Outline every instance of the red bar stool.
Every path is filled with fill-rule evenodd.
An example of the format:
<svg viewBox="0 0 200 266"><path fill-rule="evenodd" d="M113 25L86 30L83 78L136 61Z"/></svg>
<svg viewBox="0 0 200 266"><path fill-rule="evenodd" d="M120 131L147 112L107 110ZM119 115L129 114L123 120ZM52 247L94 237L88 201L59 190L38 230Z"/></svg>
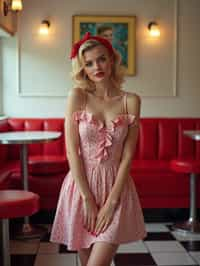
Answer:
<svg viewBox="0 0 200 266"><path fill-rule="evenodd" d="M39 196L36 194L31 192L19 190L1 190L0 193L0 219L1 223L2 245L2 257L3 261L1 265L6 266L10 266L11 264L9 246L9 219L12 218L22 217L27 215L29 216L35 213L39 210Z"/></svg>
<svg viewBox="0 0 200 266"><path fill-rule="evenodd" d="M198 176L199 173L200 175L200 161L187 159L178 159L176 160L172 160L170 164L171 168L175 171L181 173L185 173L190 175L190 215L188 220L182 223L180 223L173 225L174 230L182 232L200 233L200 224L197 219L196 208L196 180Z"/></svg>

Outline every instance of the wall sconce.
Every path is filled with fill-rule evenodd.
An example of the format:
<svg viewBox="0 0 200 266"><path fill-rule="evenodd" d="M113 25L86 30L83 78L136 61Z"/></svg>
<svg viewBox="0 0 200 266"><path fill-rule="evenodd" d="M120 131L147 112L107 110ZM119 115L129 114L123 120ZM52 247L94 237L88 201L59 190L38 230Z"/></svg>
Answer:
<svg viewBox="0 0 200 266"><path fill-rule="evenodd" d="M50 22L47 20L43 20L41 23L39 30L39 34L44 35L48 35L49 34Z"/></svg>
<svg viewBox="0 0 200 266"><path fill-rule="evenodd" d="M148 25L149 32L152 37L159 37L160 35L160 30L158 24L155 22L150 22Z"/></svg>
<svg viewBox="0 0 200 266"><path fill-rule="evenodd" d="M4 16L8 16L7 15L9 11L13 11L17 12L22 10L23 8L22 1L20 0L12 0L8 2L7 1L3 1L3 12Z"/></svg>

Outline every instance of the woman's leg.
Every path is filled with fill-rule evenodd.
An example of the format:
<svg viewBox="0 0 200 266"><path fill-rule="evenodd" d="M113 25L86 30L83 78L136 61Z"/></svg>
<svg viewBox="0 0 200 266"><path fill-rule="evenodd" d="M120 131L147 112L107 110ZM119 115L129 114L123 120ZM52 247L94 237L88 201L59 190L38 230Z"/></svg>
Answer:
<svg viewBox="0 0 200 266"><path fill-rule="evenodd" d="M79 250L78 252L81 263L81 266L86 266L88 262L89 257L92 249L92 245L90 248L87 248Z"/></svg>
<svg viewBox="0 0 200 266"><path fill-rule="evenodd" d="M93 246L90 255L87 265L88 266L110 266L113 258L117 250L118 246L119 245L116 245L104 242L96 242Z"/></svg>

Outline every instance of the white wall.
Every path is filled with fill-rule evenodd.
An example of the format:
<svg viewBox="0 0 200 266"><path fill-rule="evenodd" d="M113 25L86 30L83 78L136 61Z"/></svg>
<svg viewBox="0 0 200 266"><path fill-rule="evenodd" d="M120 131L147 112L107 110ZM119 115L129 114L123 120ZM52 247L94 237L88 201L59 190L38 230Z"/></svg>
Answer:
<svg viewBox="0 0 200 266"><path fill-rule="evenodd" d="M200 111L199 101L200 97L200 76L198 72L200 68L200 33L199 29L200 21L199 11L200 5L200 0L179 0L178 42L177 81L177 96L160 96L166 88L166 95L170 95L173 90L173 36L174 32L173 9L174 0L116 0L113 7L113 0L104 0L100 1L88 0L83 1L47 0L35 1L24 1L24 9L19 22L20 30L20 36L3 40L2 54L3 66L3 90L4 112L8 116L29 117L62 117L64 112L67 92L72 86L72 82L69 76L70 68L70 62L67 58L71 47L72 25L72 15L76 14L129 15L136 15L137 21L136 41L137 47L137 76L127 78L126 90L138 92L142 97L142 116L147 117L199 117ZM154 18L159 20L161 27L161 38L156 42L150 43L145 35L146 25ZM37 36L37 28L41 20L49 17L52 25L51 34L46 41ZM53 92L58 90L61 96L39 96L22 96L17 93L19 88L24 91L33 93L34 89L40 91L44 90ZM18 48L20 39L20 75L17 68ZM20 84L18 84L18 77L20 77Z"/></svg>

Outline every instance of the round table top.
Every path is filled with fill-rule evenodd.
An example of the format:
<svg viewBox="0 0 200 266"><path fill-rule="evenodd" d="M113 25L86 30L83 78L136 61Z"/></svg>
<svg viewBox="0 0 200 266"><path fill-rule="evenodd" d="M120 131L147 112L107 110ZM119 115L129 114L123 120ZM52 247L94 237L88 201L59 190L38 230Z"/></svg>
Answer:
<svg viewBox="0 0 200 266"><path fill-rule="evenodd" d="M0 190L0 218L14 218L19 217L28 216L33 214L39 210L39 196L36 194L32 192L21 190Z"/></svg>
<svg viewBox="0 0 200 266"><path fill-rule="evenodd" d="M61 132L51 131L15 131L11 132L8 132L0 133L0 143L3 144L25 144L41 142L47 142L58 139L61 135Z"/></svg>
<svg viewBox="0 0 200 266"><path fill-rule="evenodd" d="M182 133L185 133L183 134L191 138L192 139L197 140L195 141L199 141L200 139L200 130L186 130Z"/></svg>

